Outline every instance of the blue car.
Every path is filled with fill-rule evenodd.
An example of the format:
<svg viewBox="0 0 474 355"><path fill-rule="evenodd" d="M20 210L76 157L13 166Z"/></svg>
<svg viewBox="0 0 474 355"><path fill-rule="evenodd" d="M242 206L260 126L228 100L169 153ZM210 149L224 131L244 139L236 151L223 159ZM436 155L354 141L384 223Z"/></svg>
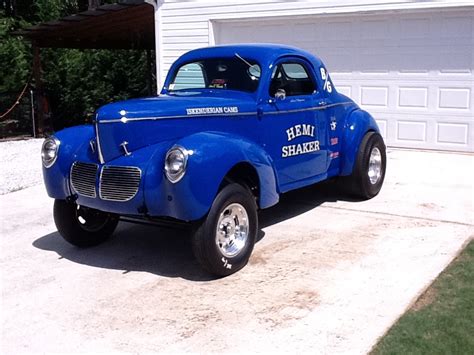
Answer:
<svg viewBox="0 0 474 355"><path fill-rule="evenodd" d="M59 232L66 241L78 247L89 247L101 243L113 233L119 220L155 222L182 222L192 226L192 245L195 256L204 269L213 274L223 276L234 273L246 265L253 249L258 229L258 211L277 204L282 193L336 177L343 187L362 198L368 199L378 194L384 181L386 165L386 149L375 120L350 99L337 91L324 64L315 55L296 48L279 45L246 44L211 47L190 51L179 58L171 67L160 95L108 104L98 109L93 124L67 128L46 139L42 148L43 173L47 192L54 200L54 219Z"/></svg>

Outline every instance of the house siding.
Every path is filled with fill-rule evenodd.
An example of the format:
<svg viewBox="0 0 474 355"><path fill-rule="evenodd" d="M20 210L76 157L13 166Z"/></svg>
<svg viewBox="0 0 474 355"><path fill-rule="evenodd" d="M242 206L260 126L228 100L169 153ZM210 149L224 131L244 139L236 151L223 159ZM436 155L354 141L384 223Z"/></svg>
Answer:
<svg viewBox="0 0 474 355"><path fill-rule="evenodd" d="M461 6L474 3L467 0L418 1L408 0L395 1L391 0L367 1L348 0L318 1L286 1L264 0L194 1L190 2L186 1L159 0L155 18L156 23L157 69L157 75L158 87L160 88L171 65L179 56L190 50L215 44L214 38L213 23L220 21L228 21L245 19L290 16L305 16L324 13L342 13L366 11L384 11L407 9L416 9ZM249 37L249 42L253 41Z"/></svg>

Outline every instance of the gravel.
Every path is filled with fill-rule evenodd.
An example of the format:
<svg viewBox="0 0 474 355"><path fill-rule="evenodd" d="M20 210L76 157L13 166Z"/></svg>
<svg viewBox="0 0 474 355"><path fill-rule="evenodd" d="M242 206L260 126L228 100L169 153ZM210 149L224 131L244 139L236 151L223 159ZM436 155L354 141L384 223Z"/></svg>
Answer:
<svg viewBox="0 0 474 355"><path fill-rule="evenodd" d="M24 189L42 183L42 171L40 153L43 139L30 139L26 140L6 141L0 142L0 150L2 153L0 156L0 195Z"/></svg>

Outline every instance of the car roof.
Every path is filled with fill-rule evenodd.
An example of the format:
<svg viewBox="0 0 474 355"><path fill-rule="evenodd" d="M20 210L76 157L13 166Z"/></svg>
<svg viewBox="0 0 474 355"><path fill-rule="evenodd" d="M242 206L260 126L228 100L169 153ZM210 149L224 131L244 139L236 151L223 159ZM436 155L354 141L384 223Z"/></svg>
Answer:
<svg viewBox="0 0 474 355"><path fill-rule="evenodd" d="M319 58L308 52L298 48L290 46L278 44L262 44L233 44L208 47L192 50L183 55L177 60L176 64L181 64L187 62L210 57L232 57L237 53L241 56L248 59L254 59L262 65L266 65L271 63L277 58L290 55L299 56L306 58L316 66L320 66L322 64Z"/></svg>

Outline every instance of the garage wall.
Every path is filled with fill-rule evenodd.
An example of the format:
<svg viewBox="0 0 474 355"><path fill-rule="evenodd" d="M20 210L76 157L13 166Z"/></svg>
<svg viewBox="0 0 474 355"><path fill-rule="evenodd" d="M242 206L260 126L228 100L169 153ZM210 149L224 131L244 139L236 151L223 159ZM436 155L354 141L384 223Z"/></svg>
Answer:
<svg viewBox="0 0 474 355"><path fill-rule="evenodd" d="M474 11L451 11L429 11L383 15L316 16L309 18L290 18L273 21L257 21L223 22L216 26L216 43L229 43L245 41L247 37L256 42L270 42L290 44L303 48L320 56L328 67L336 87L341 92L349 96L375 116L388 144L392 146L401 147L463 151L474 151L474 84L473 45Z"/></svg>
<svg viewBox="0 0 474 355"><path fill-rule="evenodd" d="M266 42L283 43L301 47L317 54L326 62L338 90L350 96L376 117L389 145L400 147L452 150L457 151L474 151L474 110L473 7L460 9L451 8L443 1L432 2L428 1L413 2L401 1L394 3L346 1L334 1L329 5L328 1L299 2L251 1L242 0L225 2L165 2L159 9L157 24L160 28L157 44L160 49L158 58L159 74L163 79L170 66L178 56L191 49L222 43L253 42ZM374 10L405 7L405 11L379 12ZM354 13L362 9L370 9L369 14ZM455 0L448 5L460 5Z"/></svg>
<svg viewBox="0 0 474 355"><path fill-rule="evenodd" d="M438 8L453 7L472 4L472 0L311 0L306 1L256 0L198 0L194 1L184 0L158 0L157 12L155 17L156 25L159 68L159 81L163 78L172 63L182 54L189 50L215 44L213 24L217 21L224 20L228 21L252 18L256 19L269 18L277 16L298 16L316 14L347 13L365 11L386 11L395 9ZM253 37L245 38L245 42L251 41Z"/></svg>

